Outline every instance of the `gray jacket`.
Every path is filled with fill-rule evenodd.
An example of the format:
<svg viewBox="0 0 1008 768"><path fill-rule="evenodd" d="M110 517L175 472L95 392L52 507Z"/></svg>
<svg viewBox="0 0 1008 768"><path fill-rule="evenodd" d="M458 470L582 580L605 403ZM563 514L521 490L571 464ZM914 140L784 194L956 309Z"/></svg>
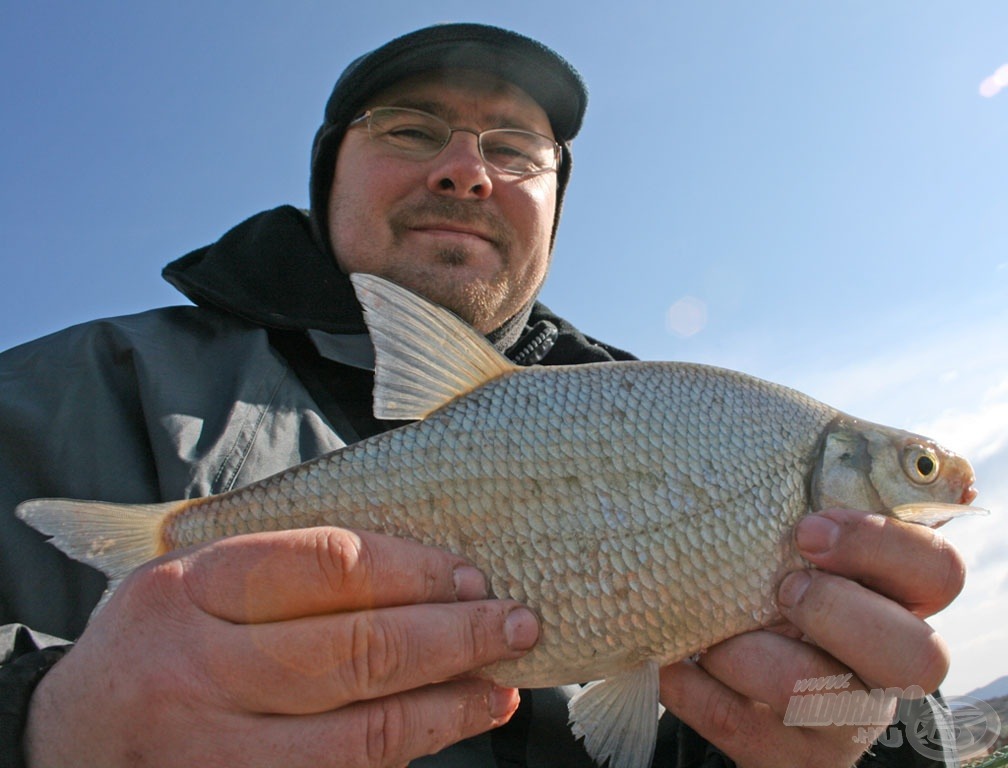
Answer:
<svg viewBox="0 0 1008 768"><path fill-rule="evenodd" d="M304 214L286 206L245 221L213 245L190 254L167 267L164 275L196 304L83 324L0 354L0 626L0 765L18 765L25 711L34 685L80 633L105 584L100 574L65 557L12 515L17 502L33 497L56 496L130 502L151 502L214 494L242 486L386 428L368 414L369 376L365 330L349 282L313 244ZM416 763L423 766L592 765L566 727L568 688L523 693L522 707L509 725ZM627 359L632 356L587 337L537 303L529 322L531 330L510 353L545 365ZM655 765L728 765L724 756L668 715L662 723Z"/></svg>

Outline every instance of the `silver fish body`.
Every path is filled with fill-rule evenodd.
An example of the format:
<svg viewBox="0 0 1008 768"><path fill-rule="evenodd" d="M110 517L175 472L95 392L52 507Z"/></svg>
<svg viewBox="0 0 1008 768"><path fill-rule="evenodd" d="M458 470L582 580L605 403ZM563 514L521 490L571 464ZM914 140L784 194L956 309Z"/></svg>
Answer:
<svg viewBox="0 0 1008 768"><path fill-rule="evenodd" d="M974 498L972 470L967 462L917 435L855 420L796 391L725 369L685 363L632 362L560 367L518 368L499 356L478 334L449 313L378 277L354 275L376 350L375 415L416 421L228 494L137 509L138 527L149 526L148 545L132 551L119 550L124 507L41 499L22 504L17 514L47 534L62 550L108 572L113 586L139 563L168 550L231 534L319 525L364 529L416 539L469 557L488 577L494 595L523 601L540 616L540 640L527 656L488 667L482 673L507 686L538 687L605 679L611 689L589 687L570 707L575 730L593 756L617 768L647 765L657 720L657 669L741 632L769 624L779 618L773 596L783 574L802 565L792 541L792 527L802 516L828 505L882 512L903 507L906 519L925 519L924 508L947 518ZM612 702L641 692L629 713L610 718ZM92 523L105 510L110 523L100 533Z"/></svg>
<svg viewBox="0 0 1008 768"><path fill-rule="evenodd" d="M809 482L823 431L837 413L783 388L726 371L664 362L532 369L501 377L418 422L352 446L267 481L188 508L170 521L164 534L176 546L186 546L226 534L327 524L405 536L467 556L488 575L493 593L527 603L541 616L541 640L529 655L491 670L500 683L529 688L606 677L652 658L667 664L727 637L774 620L772 594L782 572L798 565L789 529L809 508Z"/></svg>

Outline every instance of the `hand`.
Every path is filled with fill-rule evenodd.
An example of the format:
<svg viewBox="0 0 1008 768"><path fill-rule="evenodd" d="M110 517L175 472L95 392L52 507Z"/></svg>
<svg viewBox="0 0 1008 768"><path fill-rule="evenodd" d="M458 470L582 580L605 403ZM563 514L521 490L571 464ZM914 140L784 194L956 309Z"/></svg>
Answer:
<svg viewBox="0 0 1008 768"><path fill-rule="evenodd" d="M75 647L44 677L33 697L26 734L27 763L33 768L64 766L342 766L398 765L506 722L518 706L518 693L466 675L490 662L521 656L539 637L535 615L511 600L487 600L484 576L458 556L399 539L329 527L234 537L154 561L131 575L89 626Z"/></svg>
<svg viewBox="0 0 1008 768"><path fill-rule="evenodd" d="M947 672L950 654L944 641L922 620L948 606L964 585L965 569L960 555L933 530L886 517L843 510L833 510L805 518L796 528L796 541L803 556L821 570L801 570L788 575L779 587L778 602L787 625L742 635L713 647L695 664L685 661L662 670L661 693L663 703L682 720L742 766L851 766L883 729L868 733L855 726L784 726L784 717L797 680L851 674L848 690L921 687L926 693L935 690Z"/></svg>

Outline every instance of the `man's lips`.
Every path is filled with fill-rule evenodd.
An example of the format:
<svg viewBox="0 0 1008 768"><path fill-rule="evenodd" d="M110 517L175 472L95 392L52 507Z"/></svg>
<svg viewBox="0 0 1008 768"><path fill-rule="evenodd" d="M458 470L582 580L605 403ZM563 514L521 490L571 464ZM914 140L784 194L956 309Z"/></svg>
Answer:
<svg viewBox="0 0 1008 768"><path fill-rule="evenodd" d="M471 226L452 222L436 222L414 225L412 225L408 228L413 231L436 235L446 235L450 236L457 235L473 237L495 244L496 240L491 234Z"/></svg>
<svg viewBox="0 0 1008 768"><path fill-rule="evenodd" d="M476 246L476 240L488 243L501 253L509 253L513 247L514 235L511 227L502 215L490 209L478 208L460 201L445 199L431 199L395 211L388 222L396 237L403 237L412 234L441 239L447 247L451 247L453 239L458 246Z"/></svg>

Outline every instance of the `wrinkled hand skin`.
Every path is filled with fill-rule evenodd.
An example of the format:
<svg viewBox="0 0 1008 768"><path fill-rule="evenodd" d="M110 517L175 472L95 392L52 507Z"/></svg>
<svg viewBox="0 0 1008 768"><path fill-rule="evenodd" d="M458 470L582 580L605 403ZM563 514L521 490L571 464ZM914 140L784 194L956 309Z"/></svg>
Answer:
<svg viewBox="0 0 1008 768"><path fill-rule="evenodd" d="M534 615L511 600L486 600L485 578L460 557L402 540L326 527L235 537L153 561L129 577L67 655L43 679L31 701L25 752L31 768L99 766L380 766L398 765L506 722L518 707L518 692L466 675L485 664L522 655L539 637Z"/></svg>
<svg viewBox="0 0 1008 768"><path fill-rule="evenodd" d="M796 528L795 539L802 555L819 569L792 572L781 582L777 600L786 623L780 627L744 634L712 647L697 663L683 662L661 670L661 700L675 715L730 756L742 768L794 766L852 766L869 746L854 727L816 727L784 726L784 717L796 680L851 673L849 690L918 686L930 693L942 682L949 666L949 649L924 619L948 606L964 586L965 570L962 558L935 530L886 517L845 510L831 510L805 518Z"/></svg>

